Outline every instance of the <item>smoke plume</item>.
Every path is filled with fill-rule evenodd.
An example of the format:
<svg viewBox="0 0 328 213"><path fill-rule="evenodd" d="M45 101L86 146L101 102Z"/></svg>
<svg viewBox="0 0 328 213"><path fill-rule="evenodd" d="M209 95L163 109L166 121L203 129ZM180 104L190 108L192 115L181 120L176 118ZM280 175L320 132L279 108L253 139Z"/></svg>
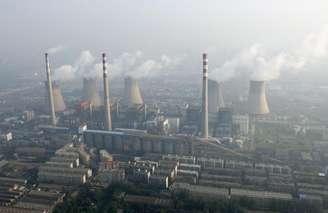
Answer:
<svg viewBox="0 0 328 213"><path fill-rule="evenodd" d="M59 46L53 47L48 49L47 52L49 54L54 54L62 51L66 48L62 45L57 45Z"/></svg>
<svg viewBox="0 0 328 213"><path fill-rule="evenodd" d="M184 57L180 56L170 57L166 55L162 55L159 59L149 59L145 57L144 53L140 51L135 51L137 52L129 53L126 52L117 57L112 60L109 57L109 61L108 67L111 79L112 78L129 75L135 78L153 77L161 74L162 69L171 70L178 66ZM54 77L56 80L67 81L72 80L75 78L90 77L97 77L101 78L102 74L102 65L100 57L96 57L88 50L83 50L78 59L71 65L64 65L56 69L55 68ZM97 61L100 63L95 63Z"/></svg>
<svg viewBox="0 0 328 213"><path fill-rule="evenodd" d="M63 65L58 68L57 67L54 71L54 78L55 80L66 81L70 81L78 77L80 77L84 75L92 66L95 60L94 56L92 55L90 51L86 50L82 51L79 57L74 63L73 65Z"/></svg>
<svg viewBox="0 0 328 213"><path fill-rule="evenodd" d="M220 66L210 71L210 77L218 81L225 81L241 73L246 74L253 80L271 80L279 78L282 73L298 73L306 68L306 67L316 63L323 58L328 57L328 25L323 30L317 33L312 33L305 37L299 48L288 52L279 52L273 55L260 44L254 44L249 48L242 51L233 58L225 62Z"/></svg>

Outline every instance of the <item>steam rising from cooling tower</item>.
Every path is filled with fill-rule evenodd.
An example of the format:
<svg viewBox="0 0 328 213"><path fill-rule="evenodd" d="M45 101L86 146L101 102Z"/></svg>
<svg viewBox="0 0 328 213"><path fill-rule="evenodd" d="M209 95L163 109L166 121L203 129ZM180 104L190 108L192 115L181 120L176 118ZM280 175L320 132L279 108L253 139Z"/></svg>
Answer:
<svg viewBox="0 0 328 213"><path fill-rule="evenodd" d="M208 138L208 62L207 55L205 52L203 55L203 76L202 101L202 116L201 129L201 133L203 138Z"/></svg>
<svg viewBox="0 0 328 213"><path fill-rule="evenodd" d="M85 100L89 102L93 107L98 107L102 105L102 100L99 94L99 85L98 78L84 78L83 81L83 100Z"/></svg>
<svg viewBox="0 0 328 213"><path fill-rule="evenodd" d="M249 113L253 115L261 115L269 113L269 109L266 97L265 86L265 82L263 81L250 81L249 96L248 100L249 108Z"/></svg>
<svg viewBox="0 0 328 213"><path fill-rule="evenodd" d="M138 82L137 80L129 76L128 75L125 79L125 83L124 96L125 102L127 106L141 105L143 104L143 100L141 94Z"/></svg>
<svg viewBox="0 0 328 213"><path fill-rule="evenodd" d="M282 76L294 75L306 71L314 72L323 68L317 64L326 64L328 53L328 25L325 25L320 31L311 33L305 36L305 37L294 49L286 50L285 49L280 51L274 52L259 43L255 43L248 48L242 50L233 57L225 62L220 66L211 70L210 77L220 81L225 81L237 76L249 76L252 80L263 81L267 81L279 78Z"/></svg>
<svg viewBox="0 0 328 213"><path fill-rule="evenodd" d="M54 104L55 112L61 112L65 111L66 107L66 105L64 101L64 99L62 95L61 90L59 86L59 85L54 82L53 84L53 88Z"/></svg>
<svg viewBox="0 0 328 213"><path fill-rule="evenodd" d="M48 95L49 105L49 110L51 118L51 123L54 127L56 124L56 120L55 109L54 100L52 82L52 74L50 68L49 60L48 59L48 53L45 53L45 59L46 69L47 83L46 83Z"/></svg>
<svg viewBox="0 0 328 213"><path fill-rule="evenodd" d="M220 110L218 109L221 108L225 107L225 105L223 97L221 90L221 83L220 85L217 81L209 79L208 82L208 109L209 113L216 113Z"/></svg>

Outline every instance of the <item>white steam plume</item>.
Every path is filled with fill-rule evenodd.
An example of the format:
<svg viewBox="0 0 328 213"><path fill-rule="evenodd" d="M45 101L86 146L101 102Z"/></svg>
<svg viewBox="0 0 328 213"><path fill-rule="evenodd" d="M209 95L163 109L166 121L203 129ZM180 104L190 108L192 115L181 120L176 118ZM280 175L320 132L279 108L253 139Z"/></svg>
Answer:
<svg viewBox="0 0 328 213"><path fill-rule="evenodd" d="M57 68L55 69L54 74L54 79L60 81L69 81L74 80L75 76L75 70L73 66L69 65L64 65Z"/></svg>
<svg viewBox="0 0 328 213"><path fill-rule="evenodd" d="M95 59L89 50L85 50L83 51L82 51L79 57L75 62L73 65L64 65L59 67L54 70L54 79L57 80L64 81L68 81L72 80L77 77L83 76L92 66L95 60Z"/></svg>
<svg viewBox="0 0 328 213"><path fill-rule="evenodd" d="M178 66L183 58L183 56L171 57L166 55L162 55L158 60L145 58L144 54L140 50L132 53L123 53L118 57L113 59L109 58L108 63L108 67L111 78L119 76L129 75L135 78L153 77L159 75L163 69L171 70ZM101 59L93 56L89 50L84 50L80 55L73 65L65 65L55 69L55 79L63 81L67 80L71 80L75 78L86 77L97 77L101 78L102 74L102 68ZM99 64L94 62L99 61Z"/></svg>
<svg viewBox="0 0 328 213"><path fill-rule="evenodd" d="M240 73L248 74L252 80L271 80L279 78L283 72L293 73L297 73L304 69L304 67L318 62L319 60L328 56L328 26L325 26L321 32L309 34L303 41L298 49L288 52L280 52L276 54L270 54L264 47L259 44L254 44L249 48L242 51L233 58L223 63L223 65L210 71L210 78L220 81L224 81Z"/></svg>
<svg viewBox="0 0 328 213"><path fill-rule="evenodd" d="M47 52L49 54L54 54L62 51L66 48L62 45L57 45L59 46L53 47L48 49Z"/></svg>
<svg viewBox="0 0 328 213"><path fill-rule="evenodd" d="M129 72L126 73L126 75L129 75L135 78L139 78L150 77L158 76L164 74L161 72L165 70L165 74L173 70L179 66L184 59L186 55L170 57L166 55L162 55L160 59L158 60L149 59L139 64L135 67Z"/></svg>

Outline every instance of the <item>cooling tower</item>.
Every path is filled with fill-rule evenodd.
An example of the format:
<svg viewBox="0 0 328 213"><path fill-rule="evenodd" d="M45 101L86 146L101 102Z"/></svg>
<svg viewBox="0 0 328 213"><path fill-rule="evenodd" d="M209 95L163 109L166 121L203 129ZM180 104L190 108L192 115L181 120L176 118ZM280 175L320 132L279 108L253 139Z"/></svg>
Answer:
<svg viewBox="0 0 328 213"><path fill-rule="evenodd" d="M266 97L265 86L265 82L263 81L250 81L249 96L248 100L249 108L249 113L253 115L261 115L269 113L269 110Z"/></svg>
<svg viewBox="0 0 328 213"><path fill-rule="evenodd" d="M203 76L202 95L202 107L201 130L201 134L203 138L208 138L208 63L207 54L203 54Z"/></svg>
<svg viewBox="0 0 328 213"><path fill-rule="evenodd" d="M125 82L124 97L124 102L125 102L127 106L141 105L143 104L143 100L141 94L138 82L137 80L129 76L125 78Z"/></svg>
<svg viewBox="0 0 328 213"><path fill-rule="evenodd" d="M218 112L220 108L224 108L225 106L223 96L221 90L221 83L220 85L217 81L209 79L208 82L208 109L209 113L216 113Z"/></svg>
<svg viewBox="0 0 328 213"><path fill-rule="evenodd" d="M112 130L111 113L111 109L109 97L109 88L108 75L106 59L106 55L104 52L102 55L103 74L104 96L105 114L105 130L109 130L108 131Z"/></svg>
<svg viewBox="0 0 328 213"><path fill-rule="evenodd" d="M99 94L99 86L98 79L96 78L84 78L83 81L83 100L87 101L94 107L99 107L103 104L102 101L102 100Z"/></svg>
<svg viewBox="0 0 328 213"><path fill-rule="evenodd" d="M46 69L46 73L47 79L46 84L48 96L49 106L49 110L51 118L51 125L55 126L56 124L56 117L55 112L54 99L52 87L52 83L50 66L48 58L48 53L45 53L45 59Z"/></svg>
<svg viewBox="0 0 328 213"><path fill-rule="evenodd" d="M66 107L63 96L62 95L61 90L59 86L59 85L54 82L53 85L53 90L54 104L55 112L61 112L65 111Z"/></svg>

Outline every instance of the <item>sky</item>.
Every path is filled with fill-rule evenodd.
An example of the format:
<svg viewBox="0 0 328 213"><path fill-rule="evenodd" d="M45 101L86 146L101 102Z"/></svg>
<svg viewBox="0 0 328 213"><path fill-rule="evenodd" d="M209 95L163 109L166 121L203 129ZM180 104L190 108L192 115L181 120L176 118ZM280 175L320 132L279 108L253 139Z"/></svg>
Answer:
<svg viewBox="0 0 328 213"><path fill-rule="evenodd" d="M259 44L274 57L282 52L288 52L288 57L293 50L298 50L308 35L314 32L319 32L328 25L328 0L322 0L190 0L65 0L0 0L0 77L6 74L21 73L27 74L44 71L43 53L51 48L61 47L59 51L51 56L52 65L57 69L64 65L74 65L83 51L88 51L93 54L96 62L102 52L107 52L111 61L118 60L125 54L134 54L139 51L143 53L143 59L132 67L126 68L136 72L152 62L154 69L162 70L167 68L163 61L163 56L172 60L184 58L179 62L185 64L184 68L179 68L184 73L193 73L198 72L200 65L201 53L205 51L209 53L210 66L219 70L228 61L233 61L242 52Z"/></svg>

